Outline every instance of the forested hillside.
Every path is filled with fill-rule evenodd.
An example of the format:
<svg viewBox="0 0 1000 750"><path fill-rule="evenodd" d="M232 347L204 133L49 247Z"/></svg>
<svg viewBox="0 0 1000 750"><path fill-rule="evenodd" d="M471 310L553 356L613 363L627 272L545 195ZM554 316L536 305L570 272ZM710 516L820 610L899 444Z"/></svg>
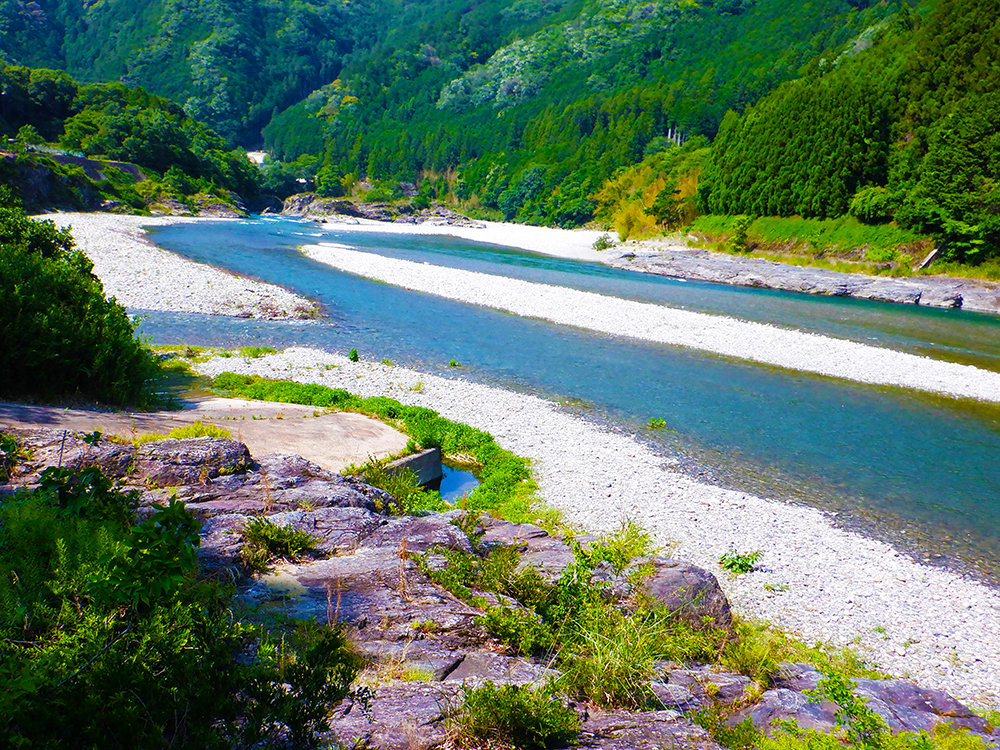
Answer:
<svg viewBox="0 0 1000 750"><path fill-rule="evenodd" d="M0 65L0 136L7 137L10 150L0 163L0 181L12 185L31 208L57 207L92 208L99 199L114 200L138 210L163 197L179 199L195 195L211 196L225 204L257 195L262 175L245 156L212 130L188 116L179 105L140 89L116 83L79 85L65 72ZM100 177L93 174L99 166L89 164L78 157L92 157L99 162ZM87 176L81 164L91 167Z"/></svg>
<svg viewBox="0 0 1000 750"><path fill-rule="evenodd" d="M371 198L397 198L399 182L417 182L420 201L451 200L470 211L512 220L573 226L595 219L627 236L688 224L700 213L758 216L853 217L870 224L892 222L913 234L936 236L947 259L975 263L1000 253L997 186L998 45L1000 0L648 0L441 0L431 5L404 0L144 0L82 4L65 0L0 0L0 53L11 62L64 68L85 80L134 82L181 103L184 111L244 146L262 145L278 160L267 177L277 193L295 188L294 177L316 176L319 193L336 196L367 179ZM95 137L76 114L60 140L69 144ZM122 144L103 153L141 161ZM208 180L205 169L188 164L183 171ZM142 133L158 127L130 114Z"/></svg>
<svg viewBox="0 0 1000 750"><path fill-rule="evenodd" d="M927 15L902 14L872 31L869 48L815 61L803 77L781 87L742 117L728 115L714 144L711 161L701 189L704 206L713 212L767 215L837 216L848 212L872 224L893 222L937 237L947 260L979 262L1000 253L1000 48L1000 0L941 0L923 5Z"/></svg>

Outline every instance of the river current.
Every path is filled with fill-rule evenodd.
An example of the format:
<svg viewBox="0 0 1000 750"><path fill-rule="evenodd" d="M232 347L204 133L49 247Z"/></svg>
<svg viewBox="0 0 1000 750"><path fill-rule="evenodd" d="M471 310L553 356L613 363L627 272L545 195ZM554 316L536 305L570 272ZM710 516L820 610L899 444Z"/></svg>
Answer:
<svg viewBox="0 0 1000 750"><path fill-rule="evenodd" d="M874 387L753 364L691 350L587 332L407 291L343 273L305 258L297 247L318 242L335 242L394 257L514 277L814 332L1000 371L1000 319L985 315L699 283L633 273L447 237L357 233L289 219L272 218L165 226L150 230L156 244L192 259L279 284L322 303L329 317L318 321L259 321L186 314L147 312L140 331L157 344L307 346L343 353L356 347L362 356L544 395L564 403L565 408L651 440L695 474L721 484L772 497L815 505L837 513L842 522L888 538L916 553L959 558L992 575L1000 550L1000 407L889 388ZM666 421L666 429L648 429L653 417Z"/></svg>

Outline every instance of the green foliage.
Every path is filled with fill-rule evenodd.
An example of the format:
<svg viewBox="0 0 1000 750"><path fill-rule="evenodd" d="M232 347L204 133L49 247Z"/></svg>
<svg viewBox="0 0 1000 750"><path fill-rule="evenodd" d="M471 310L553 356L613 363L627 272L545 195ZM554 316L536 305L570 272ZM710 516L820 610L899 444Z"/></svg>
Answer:
<svg viewBox="0 0 1000 750"><path fill-rule="evenodd" d="M10 477L15 466L22 455L20 443L17 437L6 433L0 432L0 482L6 482Z"/></svg>
<svg viewBox="0 0 1000 750"><path fill-rule="evenodd" d="M506 747L536 749L564 746L574 740L580 731L579 720L575 711L567 707L547 690L515 685L496 685L489 680L477 688L463 687L463 703L450 720L450 734L455 747L465 748Z"/></svg>
<svg viewBox="0 0 1000 750"><path fill-rule="evenodd" d="M343 473L352 475L370 485L385 490L397 501L394 506L378 509L383 512L393 512L401 514L410 514L426 510L442 511L448 509L448 505L441 501L440 494L425 490L420 486L416 473L408 469L399 470L387 466L388 460L371 457L366 463L355 470L348 469Z"/></svg>
<svg viewBox="0 0 1000 750"><path fill-rule="evenodd" d="M359 362L359 356L358 352L356 348L352 348L348 353L348 357L349 361L354 362Z"/></svg>
<svg viewBox="0 0 1000 750"><path fill-rule="evenodd" d="M229 395L245 398L304 404L318 407L352 410L395 422L399 428L424 447L440 447L445 455L469 454L481 468L477 471L480 483L463 501L469 510L489 510L516 522L538 522L540 512L533 494L535 487L527 461L499 447L488 433L446 419L429 409L404 405L385 397L360 398L344 390L315 385L223 373L214 379L212 387Z"/></svg>
<svg viewBox="0 0 1000 750"><path fill-rule="evenodd" d="M748 573L757 569L757 564L762 556L762 552L756 551L745 553L740 553L731 548L721 556L719 562L721 567L730 572L736 575Z"/></svg>
<svg viewBox="0 0 1000 750"><path fill-rule="evenodd" d="M303 554L313 549L319 540L307 532L289 525L279 525L259 515L248 519L241 531L243 543L240 554L242 559L249 569L264 572L275 559L282 559L293 561L300 559Z"/></svg>
<svg viewBox="0 0 1000 750"><path fill-rule="evenodd" d="M318 628L278 640L262 629L233 619L228 592L195 578L199 523L178 503L156 507L140 525L132 526L136 496L116 490L95 470L76 472L53 470L36 491L19 491L0 504L0 663L0 745L18 747L93 747L125 748L163 746L229 747L273 744L286 737L302 747L316 746L316 733L325 729L328 707L345 695L359 665L339 632Z"/></svg>
<svg viewBox="0 0 1000 750"><path fill-rule="evenodd" d="M256 359L266 355L275 354L276 350L270 347L264 346L245 346L238 349L241 356L247 359Z"/></svg>
<svg viewBox="0 0 1000 750"><path fill-rule="evenodd" d="M616 243L614 241L609 235L605 234L596 239L593 244L593 249L596 251L603 251L614 247Z"/></svg>
<svg viewBox="0 0 1000 750"><path fill-rule="evenodd" d="M157 369L153 355L134 338L134 324L119 304L106 300L100 282L93 276L91 262L81 253L73 249L73 241L67 230L58 230L52 222L31 220L10 193L0 185L0 371L4 372L2 394L6 397L80 395L117 404L143 404L151 399L149 384Z"/></svg>
<svg viewBox="0 0 1000 750"><path fill-rule="evenodd" d="M231 432L224 428L197 420L189 425L172 429L168 434L149 433L138 435L133 438L133 442L138 445L165 439L180 439L206 437L227 439L231 439Z"/></svg>
<svg viewBox="0 0 1000 750"><path fill-rule="evenodd" d="M857 40L832 64L829 58L818 58L800 79L780 87L741 118L732 113L723 121L700 192L705 209L716 212L829 218L849 212L866 223L896 222L906 229L935 236L941 247L943 260L977 264L1000 254L1000 227L997 223L1000 139L990 125L1000 114L1000 76L989 58L971 51L996 47L1000 33L987 19L997 5L967 0L924 2L925 16L902 13L873 28L866 38Z"/></svg>
<svg viewBox="0 0 1000 750"><path fill-rule="evenodd" d="M666 421L662 418L653 417L649 419L648 428L656 430L665 429L667 425Z"/></svg>

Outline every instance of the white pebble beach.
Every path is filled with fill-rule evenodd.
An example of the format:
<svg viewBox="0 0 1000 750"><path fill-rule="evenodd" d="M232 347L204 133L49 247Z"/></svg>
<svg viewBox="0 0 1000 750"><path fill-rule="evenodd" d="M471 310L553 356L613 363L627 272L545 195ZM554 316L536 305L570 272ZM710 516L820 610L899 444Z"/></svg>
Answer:
<svg viewBox="0 0 1000 750"><path fill-rule="evenodd" d="M106 214L60 213L34 217L53 220L58 227L70 227L77 246L93 263L95 275L102 281L107 297L113 297L128 310L200 313L266 319L297 319L317 316L317 304L278 286L239 276L158 248L149 240L143 227L210 220L178 217L148 217Z"/></svg>

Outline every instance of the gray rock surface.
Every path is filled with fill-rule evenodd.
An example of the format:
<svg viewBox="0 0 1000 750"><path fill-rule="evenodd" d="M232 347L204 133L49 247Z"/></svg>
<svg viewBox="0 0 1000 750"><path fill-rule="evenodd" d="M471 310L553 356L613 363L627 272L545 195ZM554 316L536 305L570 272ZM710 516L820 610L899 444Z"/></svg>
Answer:
<svg viewBox="0 0 1000 750"><path fill-rule="evenodd" d="M981 312L1000 313L1000 284L986 281L935 276L918 276L906 278L894 278L845 273L822 268L793 266L755 257L735 256L701 249L672 246L656 252L621 252L616 256L609 255L606 262L614 267L694 280L822 295L855 297L861 299L949 308L956 307Z"/></svg>
<svg viewBox="0 0 1000 750"><path fill-rule="evenodd" d="M417 224L428 223L433 224L472 227L482 225L441 205L417 210L406 204L374 203L361 203L343 199L324 198L312 193L305 193L291 196L285 200L281 213L288 216L293 216L317 220L328 220L340 223L359 223L359 221L372 221Z"/></svg>

